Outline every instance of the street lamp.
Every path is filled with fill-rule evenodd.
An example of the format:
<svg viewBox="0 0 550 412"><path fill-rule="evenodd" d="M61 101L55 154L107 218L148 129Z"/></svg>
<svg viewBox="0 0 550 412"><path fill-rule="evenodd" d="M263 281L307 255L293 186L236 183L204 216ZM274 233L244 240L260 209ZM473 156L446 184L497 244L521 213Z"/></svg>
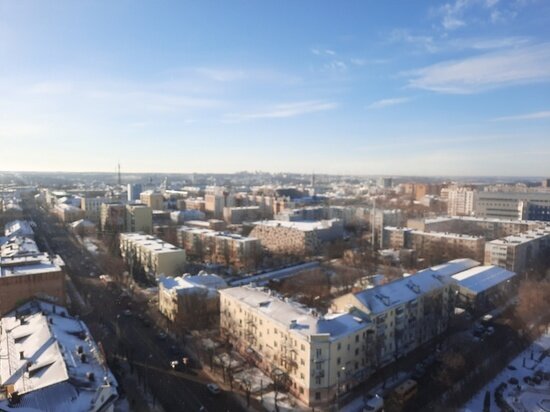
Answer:
<svg viewBox="0 0 550 412"><path fill-rule="evenodd" d="M337 374L337 383L336 402L336 411L340 410L339 409L339 402L340 384L340 371L338 371ZM342 372L343 373L344 373L346 369L343 365L340 369Z"/></svg>

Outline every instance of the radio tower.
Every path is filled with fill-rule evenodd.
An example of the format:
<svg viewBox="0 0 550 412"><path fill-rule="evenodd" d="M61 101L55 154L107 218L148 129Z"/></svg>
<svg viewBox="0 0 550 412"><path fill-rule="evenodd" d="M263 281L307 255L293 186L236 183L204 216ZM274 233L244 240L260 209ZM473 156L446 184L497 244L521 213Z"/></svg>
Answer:
<svg viewBox="0 0 550 412"><path fill-rule="evenodd" d="M118 185L120 186L122 185L121 178L121 174L120 163L118 163Z"/></svg>

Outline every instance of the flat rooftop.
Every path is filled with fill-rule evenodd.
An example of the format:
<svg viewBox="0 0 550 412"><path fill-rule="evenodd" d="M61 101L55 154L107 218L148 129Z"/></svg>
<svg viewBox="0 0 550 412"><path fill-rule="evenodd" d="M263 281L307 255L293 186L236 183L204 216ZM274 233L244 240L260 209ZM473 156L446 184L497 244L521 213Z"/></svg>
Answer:
<svg viewBox="0 0 550 412"><path fill-rule="evenodd" d="M475 292L479 293L489 289L499 284L511 279L516 276L516 273L497 266L478 266L451 276L460 286Z"/></svg>
<svg viewBox="0 0 550 412"><path fill-rule="evenodd" d="M120 235L122 239L127 240L148 250L152 252L159 253L170 253L183 251L183 249L166 242L154 236L146 234L140 233L121 233Z"/></svg>
<svg viewBox="0 0 550 412"><path fill-rule="evenodd" d="M341 221L338 219L327 219L329 220L309 221L294 221L272 220L258 221L253 223L256 226L281 227L286 228L293 229L306 232L308 231L321 230L331 228L333 224Z"/></svg>

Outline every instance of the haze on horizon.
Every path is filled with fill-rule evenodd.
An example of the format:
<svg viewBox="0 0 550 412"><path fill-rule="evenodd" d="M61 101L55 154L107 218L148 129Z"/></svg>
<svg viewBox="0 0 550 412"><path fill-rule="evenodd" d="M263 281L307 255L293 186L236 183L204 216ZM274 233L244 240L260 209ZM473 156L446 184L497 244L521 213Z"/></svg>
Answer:
<svg viewBox="0 0 550 412"><path fill-rule="evenodd" d="M346 5L314 2L203 2L80 2L0 1L0 169L18 171L114 171L119 160L125 172L234 172L242 170L290 171L306 173L476 176L550 176L550 3L540 0L477 0L402 2L350 2Z"/></svg>

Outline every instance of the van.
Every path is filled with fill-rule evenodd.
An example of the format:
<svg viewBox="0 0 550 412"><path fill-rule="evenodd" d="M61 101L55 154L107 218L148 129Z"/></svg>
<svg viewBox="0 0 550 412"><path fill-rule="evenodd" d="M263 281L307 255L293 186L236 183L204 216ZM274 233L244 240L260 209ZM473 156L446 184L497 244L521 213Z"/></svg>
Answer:
<svg viewBox="0 0 550 412"><path fill-rule="evenodd" d="M412 398L417 394L417 382L412 379L408 379L399 385L394 389L393 394L396 400L401 404L405 403Z"/></svg>

